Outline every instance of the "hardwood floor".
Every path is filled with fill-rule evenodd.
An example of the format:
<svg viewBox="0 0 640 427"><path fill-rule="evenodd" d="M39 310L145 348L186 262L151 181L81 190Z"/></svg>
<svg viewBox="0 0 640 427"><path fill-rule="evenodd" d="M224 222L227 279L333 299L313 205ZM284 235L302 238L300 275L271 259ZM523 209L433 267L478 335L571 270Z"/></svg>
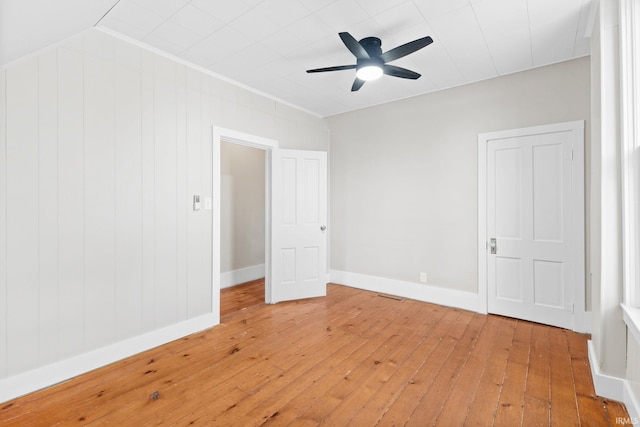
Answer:
<svg viewBox="0 0 640 427"><path fill-rule="evenodd" d="M220 316L221 322L227 322L239 315L244 315L265 305L265 300L264 279L259 279L222 290L220 303L221 311Z"/></svg>
<svg viewBox="0 0 640 427"><path fill-rule="evenodd" d="M587 356L586 336L565 330L492 315L488 316L409 300L398 300L337 285L328 285L328 297L271 305L263 304L264 293L260 281L222 291L223 324L73 379L65 383L0 405L0 425L40 426L63 425L186 425L255 426L259 425L414 426L522 426L539 425L568 426L614 426L618 417L628 417L624 405L595 396Z"/></svg>

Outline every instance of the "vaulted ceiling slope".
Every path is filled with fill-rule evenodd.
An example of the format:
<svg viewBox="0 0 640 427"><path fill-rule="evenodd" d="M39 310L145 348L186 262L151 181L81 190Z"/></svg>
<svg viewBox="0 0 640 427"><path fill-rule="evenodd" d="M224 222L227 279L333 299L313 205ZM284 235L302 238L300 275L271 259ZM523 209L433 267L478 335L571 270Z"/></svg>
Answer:
<svg viewBox="0 0 640 427"><path fill-rule="evenodd" d="M38 51L91 28L116 4L116 0L0 0L0 66L6 65L20 58Z"/></svg>
<svg viewBox="0 0 640 427"><path fill-rule="evenodd" d="M589 55L588 27L592 0L201 0L1 0L0 5L0 60L4 64L93 26L133 39L323 117L575 58ZM384 76L356 93L350 92L355 70L308 74L304 70L333 65L354 63L354 58L337 35L340 31L349 31L357 40L371 35L381 38L383 51L427 35L433 38L434 44L392 63L421 73L422 77L415 81Z"/></svg>

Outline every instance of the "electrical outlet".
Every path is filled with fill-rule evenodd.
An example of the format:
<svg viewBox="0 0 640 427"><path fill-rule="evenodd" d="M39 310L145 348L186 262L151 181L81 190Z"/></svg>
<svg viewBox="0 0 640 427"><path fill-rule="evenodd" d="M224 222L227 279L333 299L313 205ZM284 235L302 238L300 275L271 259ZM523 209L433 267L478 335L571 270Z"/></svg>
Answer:
<svg viewBox="0 0 640 427"><path fill-rule="evenodd" d="M427 283L427 273L425 272L421 272L420 275L420 282L425 283Z"/></svg>

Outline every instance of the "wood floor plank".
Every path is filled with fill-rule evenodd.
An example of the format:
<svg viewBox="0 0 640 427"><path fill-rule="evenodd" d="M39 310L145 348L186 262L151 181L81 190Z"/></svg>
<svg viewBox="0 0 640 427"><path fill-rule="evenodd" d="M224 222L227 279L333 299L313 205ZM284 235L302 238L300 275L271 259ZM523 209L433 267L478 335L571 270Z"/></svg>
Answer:
<svg viewBox="0 0 640 427"><path fill-rule="evenodd" d="M440 337L439 333L445 331L442 327L448 324L442 321L446 314L456 314L445 310L440 307L428 305L430 308L428 317L430 325L425 333L409 356L397 368L391 377L385 382L383 389L374 394L351 419L348 424L353 426L376 425L389 408L398 398L406 387L413 381L412 379L426 361L431 353L435 349Z"/></svg>
<svg viewBox="0 0 640 427"><path fill-rule="evenodd" d="M451 315L447 315L439 325L442 330L437 333L438 341L426 360L412 377L407 385L379 421L378 425L385 426L405 425L413 413L421 398L426 394L441 368L455 348L457 343L473 316L471 313L461 311L457 312L453 311Z"/></svg>
<svg viewBox="0 0 640 427"><path fill-rule="evenodd" d="M480 426L503 425L610 425L628 416L624 405L595 396L587 355L586 336L568 331L497 316L487 316L415 301L389 299L370 292L329 284L327 297L269 305L263 304L264 288L260 282L225 290L221 299L225 316L222 324L86 374L59 385L0 405L0 426L103 425L223 425L228 426L291 425L381 426L402 425L457 425Z"/></svg>
<svg viewBox="0 0 640 427"><path fill-rule="evenodd" d="M566 331L559 328L546 328L549 334L550 354L550 366L551 400L550 404L551 414L551 425L574 426L579 426L579 417L576 396L575 383L571 366L571 358L568 345Z"/></svg>
<svg viewBox="0 0 640 427"><path fill-rule="evenodd" d="M356 352L345 358L331 370L315 381L301 394L292 398L279 412L277 421L286 423L295 420L306 420L305 422L318 423L322 417L314 418L313 407L318 408L320 402L326 402L327 398L337 404L339 403L338 399L326 395L327 391L336 387L349 376L356 366L371 357L372 353L381 346L381 342L390 337L398 330L399 326L393 324L392 317L403 311L397 309L397 301L390 305L395 308L389 312L377 310L378 315L385 327L373 335L364 335L360 338L363 342ZM385 306L391 303L384 301ZM331 403L326 403L325 409Z"/></svg>
<svg viewBox="0 0 640 427"><path fill-rule="evenodd" d="M353 351L358 343L353 337L367 334L378 335L390 322L379 321L368 316L358 316L362 312L348 316L343 316L341 324L335 319L331 322L332 326L316 331L315 335L327 334L325 338L310 347L301 347L291 350L281 362L277 363L283 373L269 383L251 389L250 393L252 397L251 401L243 401L211 420L223 424L233 420L254 424L259 420L264 421L273 415L278 410L264 412L264 407L257 406L263 411L259 414L255 411L256 403L260 403L276 393L280 396L289 395L287 391L283 392L282 388L301 377L308 380L306 374L318 360L330 362L336 358L340 358L343 347L347 347L348 351ZM331 346L326 345L327 340L331 340ZM250 382L244 387L253 387ZM313 353L312 358L306 356Z"/></svg>
<svg viewBox="0 0 640 427"><path fill-rule="evenodd" d="M426 324L417 325L413 320L421 308L419 304L408 300L405 305L409 305L412 309L404 314L405 318L400 324L402 326L373 353L344 377L337 386L332 388L327 394L330 400L338 399L338 405L333 408L329 405L325 405L322 400L316 402L316 407L322 410L316 412L315 418L320 420L320 425L343 425L351 420L355 416L353 408L361 408L389 379L399 364L404 362L424 336L425 328L432 325ZM310 414L309 410L306 415Z"/></svg>
<svg viewBox="0 0 640 427"><path fill-rule="evenodd" d="M484 370L471 404L463 425L482 427L493 424L496 414L498 402L505 378L507 363L512 347L517 320L498 316L489 316L495 323L495 327L499 332L497 336L497 340L487 361L488 363Z"/></svg>
<svg viewBox="0 0 640 427"><path fill-rule="evenodd" d="M440 369L426 393L422 397L419 403L407 422L407 426L424 426L425 420L437 420L440 415L451 392L458 382L462 367L466 364L477 344L479 335L484 329L486 325L486 316L478 314L473 314L463 334L457 341L454 350L446 360Z"/></svg>
<svg viewBox="0 0 640 427"><path fill-rule="evenodd" d="M344 358L330 370L322 372L321 376L316 379L312 382L306 382L304 387L299 394L292 395L289 401L284 404L278 412L278 416L275 420L278 425L282 424L286 425L295 421L296 423L300 422L305 418L300 418L300 414L306 411L315 401L323 396L325 392L339 382L353 365L354 362L365 358L378 347L378 343L373 340L361 340L357 348L351 354ZM376 323L380 326L379 333L384 333L384 330L389 327L390 323L386 321L382 320ZM307 422L313 422L313 420L307 419ZM269 421L274 422L273 417Z"/></svg>
<svg viewBox="0 0 640 427"><path fill-rule="evenodd" d="M365 344L364 340L355 340L349 335L345 335L334 340L331 347L326 346L315 355L321 357L317 363L311 359L306 359L289 370L285 371L283 375L256 393L259 402L245 402L246 411L240 410L237 418L229 417L238 422L246 424L250 422L256 423L260 420L266 422L272 419L280 422L279 414L286 414L287 409L281 409L293 398L305 392L328 371L332 370L337 364L343 361ZM380 321L375 321L360 325L372 331L384 329L385 323ZM318 360L317 356L313 358Z"/></svg>
<svg viewBox="0 0 640 427"><path fill-rule="evenodd" d="M468 402L472 402L477 390L480 381L489 362L489 358L498 338L498 332L499 318L491 316L488 317L482 316L481 319L486 322L480 333L474 348L470 349L470 354L463 366L459 370L459 375L455 382L452 382L448 391L449 394L442 409L440 416L437 417L435 425L446 427L456 425L463 425L468 413L471 408Z"/></svg>
<svg viewBox="0 0 640 427"><path fill-rule="evenodd" d="M499 426L511 427L522 425L522 416L524 405L524 393L527 380L533 324L526 322L518 321L515 329L513 341L506 368L504 381L501 390L496 410L494 425Z"/></svg>
<svg viewBox="0 0 640 427"><path fill-rule="evenodd" d="M243 315L250 311L258 309L265 304L264 278L221 290L220 297L220 305L221 309L220 314L221 322L226 322L239 315Z"/></svg>
<svg viewBox="0 0 640 427"><path fill-rule="evenodd" d="M549 352L548 327L536 323L533 327L528 370L524 397L523 418L523 424L535 419L537 425L546 426L550 426L550 373Z"/></svg>

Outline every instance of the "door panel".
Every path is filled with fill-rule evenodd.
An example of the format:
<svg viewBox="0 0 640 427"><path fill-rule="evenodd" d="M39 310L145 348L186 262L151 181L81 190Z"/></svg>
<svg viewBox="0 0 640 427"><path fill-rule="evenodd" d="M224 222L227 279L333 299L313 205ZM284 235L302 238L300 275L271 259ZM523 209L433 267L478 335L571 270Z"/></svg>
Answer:
<svg viewBox="0 0 640 427"><path fill-rule="evenodd" d="M564 266L562 262L539 260L534 260L533 268L534 278L534 304L541 305L563 309L565 296L564 297L563 274Z"/></svg>
<svg viewBox="0 0 640 427"><path fill-rule="evenodd" d="M522 302L522 286L521 259L504 257L498 257L495 262L496 272L496 297L503 300L510 300L520 302Z"/></svg>
<svg viewBox="0 0 640 427"><path fill-rule="evenodd" d="M487 141L487 237L496 239L496 253L488 255L487 268L488 312L564 327L571 328L573 317L573 301L571 277L571 233L565 232L571 227L571 159L572 137L570 132L551 133L508 137Z"/></svg>
<svg viewBox="0 0 640 427"><path fill-rule="evenodd" d="M563 192L562 181L563 183L562 144L533 146L533 202L534 210L533 214L534 240L562 241Z"/></svg>
<svg viewBox="0 0 640 427"><path fill-rule="evenodd" d="M322 152L278 149L272 151L272 277L270 293L268 299L270 303L326 295L326 262L327 180L327 166L326 153Z"/></svg>
<svg viewBox="0 0 640 427"><path fill-rule="evenodd" d="M522 203L520 199L521 193L521 183L518 175L518 171L520 166L520 150L518 147L496 150L495 155L495 183L496 187L495 192L503 197L497 197L495 202L496 228L496 233L502 237L517 238L521 237L521 219L520 208Z"/></svg>

